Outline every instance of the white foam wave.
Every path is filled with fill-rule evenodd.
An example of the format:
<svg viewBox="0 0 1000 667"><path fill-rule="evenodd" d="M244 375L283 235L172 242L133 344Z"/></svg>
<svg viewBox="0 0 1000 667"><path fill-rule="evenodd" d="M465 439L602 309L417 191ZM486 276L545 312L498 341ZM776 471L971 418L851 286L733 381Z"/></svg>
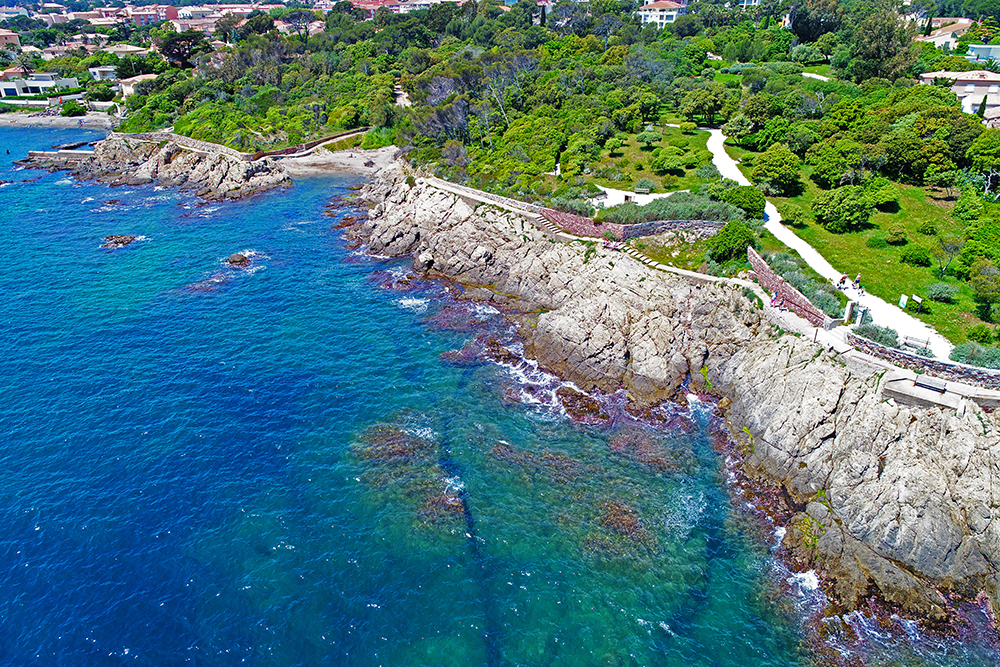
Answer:
<svg viewBox="0 0 1000 667"><path fill-rule="evenodd" d="M429 301L428 299L409 297L394 300L398 307L417 313L422 313L426 311L428 307Z"/></svg>
<svg viewBox="0 0 1000 667"><path fill-rule="evenodd" d="M53 184L60 185L68 185L73 184L73 180L68 178L65 178L58 180Z"/></svg>
<svg viewBox="0 0 1000 667"><path fill-rule="evenodd" d="M88 203L94 201L94 198L92 197L86 197L80 202L83 203Z"/></svg>
<svg viewBox="0 0 1000 667"><path fill-rule="evenodd" d="M499 315L500 311L494 307L483 304L473 303L472 308L472 314L475 319L479 321L483 321Z"/></svg>
<svg viewBox="0 0 1000 667"><path fill-rule="evenodd" d="M439 434L429 427L423 426L408 426L401 429L406 433L415 437L430 441L435 441L440 437Z"/></svg>
<svg viewBox="0 0 1000 667"><path fill-rule="evenodd" d="M461 492L465 487L464 483L456 476L452 477L446 477L444 480L447 489L452 492L457 493Z"/></svg>
<svg viewBox="0 0 1000 667"><path fill-rule="evenodd" d="M786 580L791 584L797 587L803 593L817 591L820 587L820 582L818 576L814 570L798 573L794 573Z"/></svg>
<svg viewBox="0 0 1000 667"><path fill-rule="evenodd" d="M695 527L707 507L707 500L701 491L694 493L687 493L678 495L675 509L662 520L662 524L667 531L681 540L685 539Z"/></svg>

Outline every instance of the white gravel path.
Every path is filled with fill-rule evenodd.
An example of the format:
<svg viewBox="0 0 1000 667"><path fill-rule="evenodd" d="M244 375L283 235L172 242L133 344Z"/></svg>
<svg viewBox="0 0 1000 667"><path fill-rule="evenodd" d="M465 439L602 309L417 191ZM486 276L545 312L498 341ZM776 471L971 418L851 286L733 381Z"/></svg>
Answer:
<svg viewBox="0 0 1000 667"><path fill-rule="evenodd" d="M858 290L849 289L845 291L848 298L868 308L875 323L895 329L900 335L922 340L928 340L930 348L938 358L947 359L953 347L949 341L930 326L905 312L898 307L870 294L860 295ZM844 273L836 269L813 248L781 223L781 218L773 204L768 201L765 208L765 227L784 244L796 251L809 266L823 277L836 284ZM713 153L713 161L722 176L736 181L743 185L750 185L750 181L743 175L736 163L726 152L724 146L725 137L720 129L711 129L707 147ZM848 276L852 281L855 276Z"/></svg>

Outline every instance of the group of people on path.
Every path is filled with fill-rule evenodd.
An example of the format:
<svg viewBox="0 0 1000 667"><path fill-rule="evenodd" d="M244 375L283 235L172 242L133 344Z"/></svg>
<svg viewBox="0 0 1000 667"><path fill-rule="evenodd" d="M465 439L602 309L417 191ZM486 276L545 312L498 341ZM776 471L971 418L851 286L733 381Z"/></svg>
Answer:
<svg viewBox="0 0 1000 667"><path fill-rule="evenodd" d="M861 273L859 272L853 282L849 282L849 276L845 273L843 274L836 286L841 290L846 290L849 286L854 289L859 291L861 296L865 296L865 290L861 282Z"/></svg>

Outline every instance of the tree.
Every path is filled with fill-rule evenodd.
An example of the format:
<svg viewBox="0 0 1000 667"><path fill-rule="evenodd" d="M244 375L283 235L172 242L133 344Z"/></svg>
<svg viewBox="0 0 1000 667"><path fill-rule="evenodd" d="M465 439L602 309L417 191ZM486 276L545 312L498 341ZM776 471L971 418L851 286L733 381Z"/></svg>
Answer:
<svg viewBox="0 0 1000 667"><path fill-rule="evenodd" d="M188 31L169 35L164 38L160 46L160 52L169 60L176 63L182 68L187 68L191 66L191 57L210 49L202 32L198 31Z"/></svg>
<svg viewBox="0 0 1000 667"><path fill-rule="evenodd" d="M994 304L1000 302L1000 270L989 258L981 258L972 265L969 279L974 291L978 306L977 311L981 318L987 321L992 321L992 312Z"/></svg>
<svg viewBox="0 0 1000 667"><path fill-rule="evenodd" d="M819 196L812 205L813 212L818 222L827 230L834 233L842 233L858 229L868 223L875 207L859 186L842 186Z"/></svg>
<svg viewBox="0 0 1000 667"><path fill-rule="evenodd" d="M721 199L726 202L734 205L745 211L748 216L755 219L759 219L763 218L766 201L765 197L758 188L751 186L738 186L725 190L722 194Z"/></svg>
<svg viewBox="0 0 1000 667"><path fill-rule="evenodd" d="M646 130L637 134L637 140L644 145L644 147L648 149L652 144L660 142L662 139L662 135L652 130Z"/></svg>
<svg viewBox="0 0 1000 667"><path fill-rule="evenodd" d="M745 258L748 246L755 245L757 240L755 235L748 225L742 221L735 220L729 222L713 237L708 242L711 256L714 261L722 263L739 258Z"/></svg>
<svg viewBox="0 0 1000 667"><path fill-rule="evenodd" d="M892 81L901 76L916 61L918 53L913 41L914 31L911 23L905 20L901 14L899 0L878 0L870 3L858 3L856 13L849 25L853 27L850 42L851 62L849 72L858 83L874 78L882 78Z"/></svg>
<svg viewBox="0 0 1000 667"><path fill-rule="evenodd" d="M967 151L967 156L972 160L972 168L985 176L985 191L991 190L1000 176L1000 130L992 129L987 129L975 140Z"/></svg>
<svg viewBox="0 0 1000 667"><path fill-rule="evenodd" d="M213 34L217 37L222 39L228 43L231 43L231 38L235 37L237 26L242 22L242 17L236 15L231 12L226 12L216 23L216 27Z"/></svg>
<svg viewBox="0 0 1000 667"><path fill-rule="evenodd" d="M950 235L938 238L938 244L932 249L932 254L938 264L938 272L940 277L944 277L947 270L954 259L961 251L965 243L963 239L956 235Z"/></svg>
<svg viewBox="0 0 1000 667"><path fill-rule="evenodd" d="M305 43L308 37L308 25L317 19L313 12L302 9L297 9L289 12L281 18L292 27L301 40Z"/></svg>
<svg viewBox="0 0 1000 667"><path fill-rule="evenodd" d="M701 116L708 124L714 124L716 114L722 109L726 99L726 91L723 85L713 82L707 86L694 89L685 94L680 106L680 113L692 120L697 116Z"/></svg>
<svg viewBox="0 0 1000 667"><path fill-rule="evenodd" d="M34 70L35 59L27 53L22 52L13 60L13 66L20 70L23 76L26 77L30 75Z"/></svg>
<svg viewBox="0 0 1000 667"><path fill-rule="evenodd" d="M762 187L766 193L771 191L775 194L789 194L798 190L801 186L798 173L799 167L799 159L784 143L775 143L765 151L755 158L750 176L751 180Z"/></svg>

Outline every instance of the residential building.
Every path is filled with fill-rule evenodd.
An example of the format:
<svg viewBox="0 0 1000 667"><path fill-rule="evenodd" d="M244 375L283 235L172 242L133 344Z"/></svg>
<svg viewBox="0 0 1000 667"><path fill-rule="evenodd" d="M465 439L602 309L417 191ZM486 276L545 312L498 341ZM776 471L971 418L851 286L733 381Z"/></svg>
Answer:
<svg viewBox="0 0 1000 667"><path fill-rule="evenodd" d="M74 77L62 78L56 73L38 72L29 75L27 79L13 79L0 83L0 97L25 96L44 94L56 95L59 90L79 87L78 79Z"/></svg>
<svg viewBox="0 0 1000 667"><path fill-rule="evenodd" d="M137 84L154 79L158 76L155 74L144 74L120 80L121 92L123 99L128 97L135 93L135 88Z"/></svg>
<svg viewBox="0 0 1000 667"><path fill-rule="evenodd" d="M12 50L20 47L20 43L18 33L4 29L0 29L0 49L5 49Z"/></svg>
<svg viewBox="0 0 1000 667"><path fill-rule="evenodd" d="M1000 44L994 45L970 44L965 57L971 62L985 63L992 59L1000 62Z"/></svg>
<svg viewBox="0 0 1000 667"><path fill-rule="evenodd" d="M29 12L26 8L18 6L8 7L0 7L0 20L5 20L17 17L18 16L29 16Z"/></svg>
<svg viewBox="0 0 1000 667"><path fill-rule="evenodd" d="M972 19L962 18L938 18L932 19L932 32L928 35L918 35L915 40L931 43L941 49L955 49L959 38L967 32L975 23Z"/></svg>
<svg viewBox="0 0 1000 667"><path fill-rule="evenodd" d="M939 71L921 74L921 82L927 84L933 83L939 79L952 81L951 89L956 95L961 103L963 112L976 114L985 96L987 113L995 109L1000 109L1000 73L996 73L985 70L974 70L967 72L959 72Z"/></svg>
<svg viewBox="0 0 1000 667"><path fill-rule="evenodd" d="M644 25L654 24L661 28L668 24L672 23L685 11L685 5L669 0L657 0L648 3L638 8L636 12Z"/></svg>
<svg viewBox="0 0 1000 667"><path fill-rule="evenodd" d="M92 78L96 81L113 81L117 79L116 70L115 66L108 65L106 66L102 66L87 68Z"/></svg>

